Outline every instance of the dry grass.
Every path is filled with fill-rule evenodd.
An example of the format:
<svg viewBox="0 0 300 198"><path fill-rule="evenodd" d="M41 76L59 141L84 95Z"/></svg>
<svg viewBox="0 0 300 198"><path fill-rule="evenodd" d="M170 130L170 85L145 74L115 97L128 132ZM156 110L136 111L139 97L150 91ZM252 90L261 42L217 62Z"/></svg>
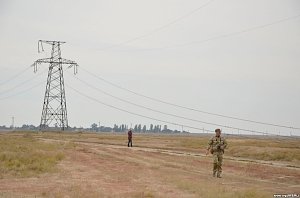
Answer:
<svg viewBox="0 0 300 198"><path fill-rule="evenodd" d="M300 162L300 149L296 149L278 148L271 147L263 148L244 146L234 146L228 150L228 152L231 156L236 157L240 157L254 159L269 161L277 161Z"/></svg>
<svg viewBox="0 0 300 198"><path fill-rule="evenodd" d="M225 187L217 183L210 185L206 184L203 182L200 184L196 182L189 180L177 180L175 183L180 189L189 191L190 192L197 195L198 197L213 198L233 198L231 197L238 198L267 198L271 196L272 196L272 194L264 192L254 189L234 189L227 187Z"/></svg>
<svg viewBox="0 0 300 198"><path fill-rule="evenodd" d="M291 139L280 139L271 137L262 139L256 138L246 138L228 137L228 148L226 151L226 156L247 158L256 160L277 161L293 162L299 165L300 161L300 149L299 138ZM137 146L153 148L159 148L175 150L182 150L194 152L204 152L207 146L210 136L169 135L150 134L134 134L133 142L134 146ZM44 133L41 137L46 138L65 140L95 142L106 144L125 145L127 141L126 133L82 133L84 132L76 133L55 133Z"/></svg>
<svg viewBox="0 0 300 198"><path fill-rule="evenodd" d="M258 163L246 162L228 158L224 160L224 172L223 179L212 178L211 173L212 160L211 156L205 157L201 155L187 155L191 153L204 153L209 136L134 134L134 148L127 148L127 138L126 133L48 133L39 134L33 133L12 133L0 136L0 157L5 156L4 160L0 159L0 172L6 179L0 179L0 197L8 197L18 195L36 195L40 197L190 197L227 198L231 197L244 198L260 198L271 197L274 193L283 192L292 192L298 188L300 175L299 169L291 169L284 166L279 167ZM228 138L228 149L224 156L229 156L274 161L286 161L298 164L300 160L298 155L299 151L298 140L284 139L280 140L274 139ZM21 180L20 177L35 176L46 172L50 173L43 175L36 180L26 178ZM60 171L55 172L55 165L59 162ZM23 180L31 184L26 185ZM35 191L32 186L36 187Z"/></svg>
<svg viewBox="0 0 300 198"><path fill-rule="evenodd" d="M300 148L299 139L275 139L269 138L271 139L243 139L245 140L234 139L230 140L230 146L228 150L227 154L234 157L240 157L260 160L273 161L281 161L294 162L299 164L300 160Z"/></svg>
<svg viewBox="0 0 300 198"><path fill-rule="evenodd" d="M11 176L14 177L23 177L36 176L36 175L54 170L54 168L58 161L62 160L64 157L63 148L65 146L56 144L51 144L38 141L34 138L34 134L27 133L22 136L1 135L0 142L0 178L3 178Z"/></svg>

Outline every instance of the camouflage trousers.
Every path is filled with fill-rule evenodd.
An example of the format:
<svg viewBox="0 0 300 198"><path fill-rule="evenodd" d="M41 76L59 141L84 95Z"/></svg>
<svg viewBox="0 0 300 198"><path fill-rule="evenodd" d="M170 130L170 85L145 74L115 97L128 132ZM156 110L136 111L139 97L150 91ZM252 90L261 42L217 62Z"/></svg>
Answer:
<svg viewBox="0 0 300 198"><path fill-rule="evenodd" d="M222 166L223 156L223 152L214 152L213 155L213 173L215 176L216 172L219 177L222 172Z"/></svg>

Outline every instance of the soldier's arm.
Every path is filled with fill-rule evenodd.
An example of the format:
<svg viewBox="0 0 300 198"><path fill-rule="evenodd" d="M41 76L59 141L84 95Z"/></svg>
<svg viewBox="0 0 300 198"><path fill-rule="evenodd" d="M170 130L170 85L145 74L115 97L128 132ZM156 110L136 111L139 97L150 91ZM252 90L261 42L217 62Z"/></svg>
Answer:
<svg viewBox="0 0 300 198"><path fill-rule="evenodd" d="M211 138L208 143L207 151L208 150L210 150L212 146L213 142L213 140Z"/></svg>
<svg viewBox="0 0 300 198"><path fill-rule="evenodd" d="M211 138L208 143L207 152L206 150L206 155L208 155L211 148L213 144L213 142L212 138Z"/></svg>
<svg viewBox="0 0 300 198"><path fill-rule="evenodd" d="M223 148L226 149L227 145L227 141L225 137L224 140Z"/></svg>

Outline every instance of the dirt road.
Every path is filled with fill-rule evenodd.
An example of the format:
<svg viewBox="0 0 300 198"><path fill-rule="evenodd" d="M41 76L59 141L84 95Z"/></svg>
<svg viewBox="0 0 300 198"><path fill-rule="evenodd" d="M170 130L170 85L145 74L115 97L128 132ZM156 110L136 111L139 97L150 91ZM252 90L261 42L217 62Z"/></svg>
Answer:
<svg viewBox="0 0 300 198"><path fill-rule="evenodd" d="M218 179L211 176L212 160L210 156L182 151L175 151L164 149L136 147L129 148L124 145L116 145L82 142L77 142L74 149L66 151L66 158L58 164L58 172L43 174L36 178L0 179L0 197L273 197L273 194L280 193L299 193L300 185L300 171L296 168L291 168L269 164L268 163L262 164L256 162L244 161L237 161L233 159L229 159L225 160L223 178ZM58 140L44 139L42 141L56 141Z"/></svg>

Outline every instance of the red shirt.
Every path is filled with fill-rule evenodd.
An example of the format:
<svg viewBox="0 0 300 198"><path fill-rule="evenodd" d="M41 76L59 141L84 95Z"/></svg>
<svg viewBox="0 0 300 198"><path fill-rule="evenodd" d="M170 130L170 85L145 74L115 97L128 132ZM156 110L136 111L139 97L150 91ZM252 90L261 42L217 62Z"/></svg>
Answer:
<svg viewBox="0 0 300 198"><path fill-rule="evenodd" d="M130 129L128 132L128 139L132 139L132 131Z"/></svg>

